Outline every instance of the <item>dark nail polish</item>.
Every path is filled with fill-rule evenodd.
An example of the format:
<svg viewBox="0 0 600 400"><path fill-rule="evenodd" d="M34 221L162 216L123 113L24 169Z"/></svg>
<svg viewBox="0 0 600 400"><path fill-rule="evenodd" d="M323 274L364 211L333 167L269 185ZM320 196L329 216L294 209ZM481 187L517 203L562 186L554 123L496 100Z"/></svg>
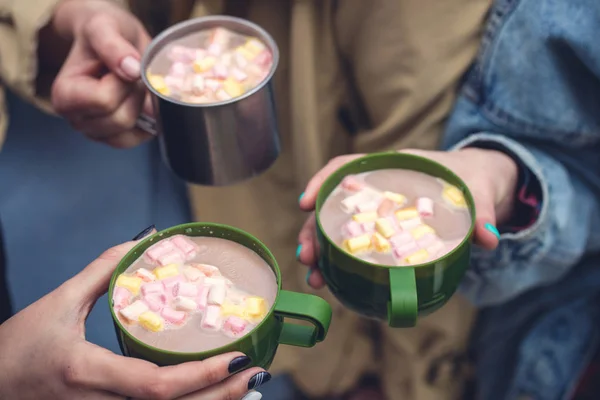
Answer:
<svg viewBox="0 0 600 400"><path fill-rule="evenodd" d="M271 377L270 373L264 371L259 373L258 373L252 377L250 379L248 383L248 390L252 390L257 388L266 383L271 379Z"/></svg>
<svg viewBox="0 0 600 400"><path fill-rule="evenodd" d="M140 240L149 235L152 230L155 229L155 225L154 224L146 228L136 235L132 240L135 241Z"/></svg>
<svg viewBox="0 0 600 400"><path fill-rule="evenodd" d="M241 356L234 358L230 363L228 369L229 373L233 374L238 372L242 370L248 366L251 362L250 358L246 356Z"/></svg>

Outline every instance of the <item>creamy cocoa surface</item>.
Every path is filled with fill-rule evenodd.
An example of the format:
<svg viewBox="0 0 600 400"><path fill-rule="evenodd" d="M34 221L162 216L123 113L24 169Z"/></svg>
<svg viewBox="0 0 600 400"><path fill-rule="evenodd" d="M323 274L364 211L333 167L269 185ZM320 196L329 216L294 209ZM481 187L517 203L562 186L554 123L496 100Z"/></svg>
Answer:
<svg viewBox="0 0 600 400"><path fill-rule="evenodd" d="M225 239L209 237L190 237L178 235L189 241L178 248L166 242L173 239L168 238L158 242L151 247L121 275L113 293L113 305L118 318L130 333L142 342L161 349L178 352L199 352L221 347L247 334L259 323L274 304L277 293L276 276L268 264L258 255L247 247ZM156 325L143 324L141 317L135 316L135 301L140 301L139 307L148 307L147 314ZM227 289L220 305L211 302L211 290L223 283ZM209 308L212 314L209 328L205 324ZM250 308L256 308L258 303L262 309L249 316ZM159 289L161 284L164 288L162 294L148 293ZM178 289L174 289L173 281L177 281ZM185 313L185 318L180 320L181 313ZM185 247L191 242L193 247Z"/></svg>
<svg viewBox="0 0 600 400"><path fill-rule="evenodd" d="M326 200L320 212L319 219L326 235L345 250L358 257L375 264L392 266L417 265L440 258L456 247L467 236L471 223L471 217L462 192L457 188L439 179L417 171L394 169L384 169L346 177L336 188Z"/></svg>
<svg viewBox="0 0 600 400"><path fill-rule="evenodd" d="M192 33L169 43L159 50L149 63L146 74L149 83L160 93L174 99L193 104L206 104L224 101L236 98L258 86L270 73L273 63L273 54L262 41L255 37L242 35L224 28L219 27Z"/></svg>

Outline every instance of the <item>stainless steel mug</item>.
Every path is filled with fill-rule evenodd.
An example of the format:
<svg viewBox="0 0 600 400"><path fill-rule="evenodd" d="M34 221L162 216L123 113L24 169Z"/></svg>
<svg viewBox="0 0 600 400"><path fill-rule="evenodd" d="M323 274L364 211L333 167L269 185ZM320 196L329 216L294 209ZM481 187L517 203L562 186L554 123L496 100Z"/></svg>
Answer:
<svg viewBox="0 0 600 400"><path fill-rule="evenodd" d="M159 139L163 158L172 171L187 182L203 185L220 186L235 184L264 172L275 162L280 153L280 140L277 125L272 80L279 58L279 51L272 37L260 27L246 20L228 16L208 16L189 20L175 25L161 33L151 42L142 59L142 78L151 93L156 122L144 115L138 121L138 126L150 132L155 131ZM239 97L217 103L203 104L189 104L168 97L159 93L149 84L146 74L147 69L154 56L165 46L174 40L198 31L222 26L237 33L257 37L272 51L273 63L268 75L258 86Z"/></svg>

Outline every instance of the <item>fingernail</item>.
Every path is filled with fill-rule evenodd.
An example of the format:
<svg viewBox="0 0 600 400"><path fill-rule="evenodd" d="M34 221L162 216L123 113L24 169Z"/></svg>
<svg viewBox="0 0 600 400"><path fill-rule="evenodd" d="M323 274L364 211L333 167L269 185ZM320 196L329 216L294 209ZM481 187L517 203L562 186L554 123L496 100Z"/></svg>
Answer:
<svg viewBox="0 0 600 400"><path fill-rule="evenodd" d="M141 69L140 62L132 56L127 56L121 61L120 68L129 78L134 79L138 79L141 73Z"/></svg>
<svg viewBox="0 0 600 400"><path fill-rule="evenodd" d="M490 223L486 223L485 225L485 229L486 229L492 233L499 239L500 239L500 234L496 227Z"/></svg>
<svg viewBox="0 0 600 400"><path fill-rule="evenodd" d="M143 230L135 236L134 237L132 240L135 241L140 240L145 237L149 235L155 228L155 225L153 224Z"/></svg>
<svg viewBox="0 0 600 400"><path fill-rule="evenodd" d="M248 383L248 390L256 389L258 387L266 383L271 379L271 375L268 372L264 371L258 373L252 377L250 379Z"/></svg>
<svg viewBox="0 0 600 400"><path fill-rule="evenodd" d="M309 283L309 279L312 273L312 271L313 270L309 269L305 277L305 280L308 285Z"/></svg>
<svg viewBox="0 0 600 400"><path fill-rule="evenodd" d="M300 202L304 196L305 195L304 191L303 194L302 192L298 199L298 202Z"/></svg>
<svg viewBox="0 0 600 400"><path fill-rule="evenodd" d="M242 370L248 366L251 362L250 358L246 356L240 356L235 358L231 361L229 365L228 370L230 374L236 373Z"/></svg>
<svg viewBox="0 0 600 400"><path fill-rule="evenodd" d="M302 248L302 244L299 244L297 247L296 254L296 258L298 261L301 253Z"/></svg>
<svg viewBox="0 0 600 400"><path fill-rule="evenodd" d="M258 400L262 399L262 394L258 392L254 391L251 391L247 393L241 400Z"/></svg>

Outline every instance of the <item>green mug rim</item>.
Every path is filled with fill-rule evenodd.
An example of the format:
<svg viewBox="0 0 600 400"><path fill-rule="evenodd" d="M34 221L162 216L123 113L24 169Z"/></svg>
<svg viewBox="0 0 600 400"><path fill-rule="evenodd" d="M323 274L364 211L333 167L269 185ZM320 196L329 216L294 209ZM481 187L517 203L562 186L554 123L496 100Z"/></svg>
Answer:
<svg viewBox="0 0 600 400"><path fill-rule="evenodd" d="M462 241L452 250L443 256L427 262L406 267L418 269L430 267L432 265L450 257L470 241L475 227L476 213L474 200L468 187L463 180L450 169L443 165L428 158L408 153L403 153L396 151L390 151L388 152L382 152L372 153L353 160L346 163L332 173L327 177L319 190L317 197L315 211L315 216L318 228L329 243L338 251L342 252L354 261L367 264L374 267L389 270L389 269L404 268L401 266L376 264L362 259L355 256L343 249L329 237L321 224L320 217L320 212L323 205L330 194L325 195L323 187L329 186L338 175L343 174L342 178L351 174L344 171L366 161L381 158L406 158L416 160L422 163L428 163L442 170L449 175L459 183L467 201L468 209L471 217L471 221L469 229ZM399 169L409 170L426 173L418 169L408 168L396 168ZM382 169L375 169L362 172L370 172Z"/></svg>
<svg viewBox="0 0 600 400"><path fill-rule="evenodd" d="M152 351L173 356L181 356L183 355L201 358L208 353L217 354L227 353L229 348L244 340L264 325L274 312L282 289L281 278L281 273L276 259L272 253L265 244L253 235L241 229L225 224L202 222L193 222L173 226L169 228L159 231L136 244L121 260L113 272L109 286L108 295L108 299L111 316L121 332L138 345ZM160 238L156 242L169 237L179 234L186 235L178 231L190 228L204 228L213 228L228 231L232 231L245 237L257 244L273 261L273 265L271 269L275 272L277 283L277 293L274 301L265 317L253 329L234 341L230 342L223 346L214 348L200 352L179 352L161 349L150 345L138 339L129 332L121 323L118 317L116 316L112 302L112 296L116 279L122 273L118 273L127 258L129 257L148 242L156 238ZM252 249L258 255L264 260L262 256ZM133 263L129 263L125 268L127 268ZM138 259L142 255L139 255L134 261ZM238 244L248 248L239 242ZM219 237L217 236L206 236L209 237Z"/></svg>

